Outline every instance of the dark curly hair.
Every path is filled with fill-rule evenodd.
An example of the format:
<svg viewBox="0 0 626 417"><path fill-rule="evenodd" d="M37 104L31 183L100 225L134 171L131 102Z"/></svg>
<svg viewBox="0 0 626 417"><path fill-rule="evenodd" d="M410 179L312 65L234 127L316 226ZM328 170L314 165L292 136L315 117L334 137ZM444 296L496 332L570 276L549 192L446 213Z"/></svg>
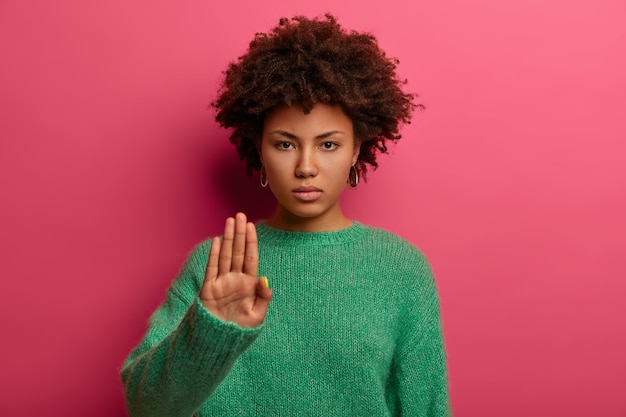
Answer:
<svg viewBox="0 0 626 417"><path fill-rule="evenodd" d="M412 103L415 95L403 92L400 86L404 83L396 75L397 59L388 58L378 45L375 37L371 34L344 30L332 15L326 14L324 19L297 16L291 19L282 18L277 26L267 33L258 33L250 43L247 53L228 66L218 97L211 105L217 110L216 119L224 128L235 128L229 140L236 146L240 158L246 161L248 174L262 166L258 150L265 118L277 107L299 103L308 114L316 103L338 104L352 121L355 138L360 145L360 153L356 166L361 176L365 177L368 164L375 168L378 166L376 158L378 152L387 153L387 140L395 141L399 139L398 128L400 123L410 123L412 110L419 106Z"/></svg>

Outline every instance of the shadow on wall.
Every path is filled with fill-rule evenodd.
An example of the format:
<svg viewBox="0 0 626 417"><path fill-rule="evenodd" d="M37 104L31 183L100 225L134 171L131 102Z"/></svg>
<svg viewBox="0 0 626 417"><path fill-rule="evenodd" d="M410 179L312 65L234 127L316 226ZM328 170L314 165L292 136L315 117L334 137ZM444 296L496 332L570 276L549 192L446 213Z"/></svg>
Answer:
<svg viewBox="0 0 626 417"><path fill-rule="evenodd" d="M240 211L246 214L250 221L256 222L266 218L272 214L276 204L275 199L270 189L261 187L259 179L259 172L254 172L251 178L247 176L245 162L238 160L236 153L230 148L228 152L224 151L209 166L208 178L210 188L219 193L222 209L225 210L227 216L231 216Z"/></svg>

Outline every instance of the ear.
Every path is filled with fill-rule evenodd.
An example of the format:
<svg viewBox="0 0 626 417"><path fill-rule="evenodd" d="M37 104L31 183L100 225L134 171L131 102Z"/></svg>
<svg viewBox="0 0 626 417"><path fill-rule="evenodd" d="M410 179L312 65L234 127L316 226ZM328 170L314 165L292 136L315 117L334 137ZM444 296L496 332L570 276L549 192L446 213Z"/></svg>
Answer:
<svg viewBox="0 0 626 417"><path fill-rule="evenodd" d="M352 160L352 166L354 166L358 160L359 154L360 156L361 141L355 138L354 145L354 150Z"/></svg>

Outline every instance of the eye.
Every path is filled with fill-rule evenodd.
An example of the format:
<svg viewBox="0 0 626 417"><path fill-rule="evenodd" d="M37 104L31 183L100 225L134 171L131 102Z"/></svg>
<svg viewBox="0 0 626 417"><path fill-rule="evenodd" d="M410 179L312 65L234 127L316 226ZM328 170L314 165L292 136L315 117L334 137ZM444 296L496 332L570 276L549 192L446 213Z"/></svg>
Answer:
<svg viewBox="0 0 626 417"><path fill-rule="evenodd" d="M322 147L325 150L332 150L336 148L338 146L337 143L329 141L325 141L327 142L323 142Z"/></svg>
<svg viewBox="0 0 626 417"><path fill-rule="evenodd" d="M278 142L276 145L276 147L280 150L288 150L293 148L293 144L291 142L287 142L283 141L284 142Z"/></svg>

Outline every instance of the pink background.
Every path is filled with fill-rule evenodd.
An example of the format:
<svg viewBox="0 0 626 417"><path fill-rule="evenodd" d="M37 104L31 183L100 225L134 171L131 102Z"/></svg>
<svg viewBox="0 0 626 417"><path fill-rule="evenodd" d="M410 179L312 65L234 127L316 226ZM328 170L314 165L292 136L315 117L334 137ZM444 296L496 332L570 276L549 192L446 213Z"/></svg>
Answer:
<svg viewBox="0 0 626 417"><path fill-rule="evenodd" d="M345 194L345 209L352 218L395 232L420 246L432 262L439 286L448 351L452 403L456 416L626 416L626 167L626 4L621 0L431 1L388 0L371 4L361 1L186 1L118 0L105 2L0 0L0 416L121 416L125 414L118 368L144 331L147 317L158 305L188 252L200 240L220 232L225 217L243 209L255 220L271 212L271 197L249 178L208 107L226 63L243 53L255 32L268 30L282 16L333 12L345 26L373 32L390 55L401 58L399 71L427 107L404 132L404 138L366 183Z"/></svg>

